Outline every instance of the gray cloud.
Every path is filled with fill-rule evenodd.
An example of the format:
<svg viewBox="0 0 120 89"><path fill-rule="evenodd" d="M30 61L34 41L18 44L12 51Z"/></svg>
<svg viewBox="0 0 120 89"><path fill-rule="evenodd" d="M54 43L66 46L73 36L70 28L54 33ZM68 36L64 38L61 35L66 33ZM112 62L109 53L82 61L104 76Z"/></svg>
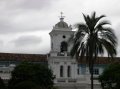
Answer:
<svg viewBox="0 0 120 89"><path fill-rule="evenodd" d="M42 31L48 31L52 30L52 26L56 24L59 20L58 18L59 14L59 12L63 11L65 16L65 21L69 24L75 24L76 22L83 21L82 13L89 14L93 11L96 11L98 16L102 14L108 15L107 16L109 21L110 20L114 25L115 31L117 36L119 40L120 33L119 28L120 30L120 23L119 25L120 19L120 5L118 4L120 1L118 0L113 0L115 1L109 0L93 0L91 3L91 0L0 0L0 37L2 34L2 38L0 40L4 40L2 41L4 42L0 41L1 48L2 52L15 52L41 53L49 52L50 48L50 41L48 33L46 34L48 35L43 35ZM40 33L36 35L36 34L37 31L41 31L41 33ZM16 35L13 37L11 37L11 35ZM24 33L24 36L20 36L23 35ZM35 34L33 34L32 33L36 33ZM26 34L29 33L30 33L30 34ZM13 40L12 42L10 41ZM119 47L118 50L120 49ZM42 37L42 41L41 39Z"/></svg>
<svg viewBox="0 0 120 89"><path fill-rule="evenodd" d="M0 41L0 46L3 46L4 44L4 43L1 39Z"/></svg>
<svg viewBox="0 0 120 89"><path fill-rule="evenodd" d="M17 47L24 47L22 48L29 46L33 47L41 43L41 37L38 37L31 35L27 36L22 36L17 39L13 41L12 41L15 45Z"/></svg>
<svg viewBox="0 0 120 89"><path fill-rule="evenodd" d="M51 1L53 0L24 0L24 2L20 4L20 8L21 7L28 9L42 9L51 5Z"/></svg>
<svg viewBox="0 0 120 89"><path fill-rule="evenodd" d="M6 9L43 9L50 6L52 4L53 0L0 0L1 6L2 7L4 7Z"/></svg>
<svg viewBox="0 0 120 89"><path fill-rule="evenodd" d="M17 32L28 32L32 31L45 30L48 28L47 21L43 22L40 22L46 19L47 17L45 19L45 12L43 14L43 8L44 10L45 11L47 11L49 7L50 10L50 6L53 4L51 3L55 0L0 0L0 14L1 12L0 17L0 34L19 33Z"/></svg>

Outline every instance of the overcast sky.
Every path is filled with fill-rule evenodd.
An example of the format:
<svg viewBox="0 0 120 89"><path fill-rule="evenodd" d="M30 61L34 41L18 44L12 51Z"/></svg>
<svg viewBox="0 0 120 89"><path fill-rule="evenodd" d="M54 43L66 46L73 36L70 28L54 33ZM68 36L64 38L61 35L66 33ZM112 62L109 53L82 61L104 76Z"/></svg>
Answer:
<svg viewBox="0 0 120 89"><path fill-rule="evenodd" d="M49 33L52 29L55 24L60 21L59 20L60 12L62 11L64 14L65 18L65 22L67 22L69 26L70 24L73 25L76 23L84 21L83 20L83 18L82 13L89 14L95 10L98 16L104 14L108 17L105 18L110 21L115 32L118 38L118 44L119 42L120 38L120 0L0 0L0 52L19 53L27 53L44 54L49 53L50 49L50 40ZM118 46L118 56L120 56L120 45L119 43Z"/></svg>

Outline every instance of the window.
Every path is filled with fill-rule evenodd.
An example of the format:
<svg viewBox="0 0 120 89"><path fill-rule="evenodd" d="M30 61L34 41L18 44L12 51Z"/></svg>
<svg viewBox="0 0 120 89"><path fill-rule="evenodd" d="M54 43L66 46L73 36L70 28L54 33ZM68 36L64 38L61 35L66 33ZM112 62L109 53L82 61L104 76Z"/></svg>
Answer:
<svg viewBox="0 0 120 89"><path fill-rule="evenodd" d="M61 52L67 52L67 46L68 46L66 42L62 42L60 48L61 46L60 50L61 48Z"/></svg>
<svg viewBox="0 0 120 89"><path fill-rule="evenodd" d="M67 73L68 77L71 77L71 68L72 67L68 66Z"/></svg>
<svg viewBox="0 0 120 89"><path fill-rule="evenodd" d="M79 67L77 70L77 73L79 76L80 72Z"/></svg>
<svg viewBox="0 0 120 89"><path fill-rule="evenodd" d="M3 73L2 69L1 71L0 69L0 73Z"/></svg>
<svg viewBox="0 0 120 89"><path fill-rule="evenodd" d="M94 68L93 70L93 74L98 75L99 73L99 69L98 68Z"/></svg>
<svg viewBox="0 0 120 89"><path fill-rule="evenodd" d="M81 74L84 74L82 75L86 74L86 66L82 66L81 69Z"/></svg>
<svg viewBox="0 0 120 89"><path fill-rule="evenodd" d="M0 67L5 67L5 65L0 65Z"/></svg>
<svg viewBox="0 0 120 89"><path fill-rule="evenodd" d="M63 66L60 66L60 77L63 77Z"/></svg>
<svg viewBox="0 0 120 89"><path fill-rule="evenodd" d="M63 36L64 40L66 37L64 34Z"/></svg>

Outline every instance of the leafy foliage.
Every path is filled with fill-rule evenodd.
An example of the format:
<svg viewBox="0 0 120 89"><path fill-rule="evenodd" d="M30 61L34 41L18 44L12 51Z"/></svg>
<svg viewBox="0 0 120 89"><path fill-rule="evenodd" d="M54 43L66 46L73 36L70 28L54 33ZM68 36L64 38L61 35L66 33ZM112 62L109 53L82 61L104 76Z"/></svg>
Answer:
<svg viewBox="0 0 120 89"><path fill-rule="evenodd" d="M6 89L6 87L2 79L0 77L0 89Z"/></svg>
<svg viewBox="0 0 120 89"><path fill-rule="evenodd" d="M48 87L50 89L53 87L53 79L54 79L53 75L50 69L48 69L48 68L40 64L33 64L33 63L23 63L17 66L17 67L15 67L15 69L12 71L12 78L10 79L9 84L8 84L10 89L17 89L15 88L16 87L15 85L19 86L19 85L24 85L25 86L25 84L27 84L26 87L30 87L31 86L32 89L32 86L31 85L36 85L40 87L45 87L47 89ZM31 83L31 85L29 83ZM28 86L29 84L30 86ZM23 89L22 87L21 89ZM30 89L30 88L29 89Z"/></svg>
<svg viewBox="0 0 120 89"><path fill-rule="evenodd" d="M36 88L37 85L33 82L31 81L23 81L25 82L21 82L17 84L13 87L15 87L15 89L31 89Z"/></svg>
<svg viewBox="0 0 120 89"><path fill-rule="evenodd" d="M99 81L100 81L103 89L120 89L120 64L118 63L114 63L110 65L103 71L103 72L99 77Z"/></svg>

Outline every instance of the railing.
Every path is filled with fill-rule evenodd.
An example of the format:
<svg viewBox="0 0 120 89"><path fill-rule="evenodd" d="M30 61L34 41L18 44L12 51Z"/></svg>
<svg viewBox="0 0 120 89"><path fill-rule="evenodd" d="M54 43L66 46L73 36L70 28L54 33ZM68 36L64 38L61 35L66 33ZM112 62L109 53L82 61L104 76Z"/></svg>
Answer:
<svg viewBox="0 0 120 89"><path fill-rule="evenodd" d="M59 52L58 51L57 56L70 56L70 53L68 52Z"/></svg>
<svg viewBox="0 0 120 89"><path fill-rule="evenodd" d="M59 52L58 51L57 56L65 56L65 53L63 52Z"/></svg>

